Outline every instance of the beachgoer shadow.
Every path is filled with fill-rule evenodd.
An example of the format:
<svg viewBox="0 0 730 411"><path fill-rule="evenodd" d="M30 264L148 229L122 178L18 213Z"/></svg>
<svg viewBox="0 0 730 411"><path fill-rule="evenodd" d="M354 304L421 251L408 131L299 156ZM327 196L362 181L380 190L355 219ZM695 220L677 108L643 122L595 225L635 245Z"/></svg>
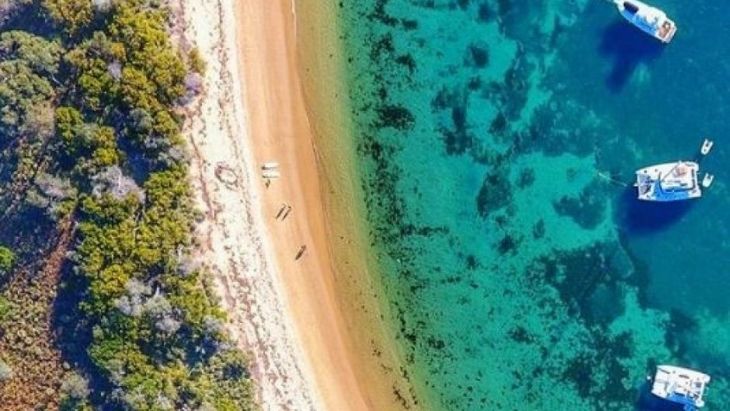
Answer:
<svg viewBox="0 0 730 411"><path fill-rule="evenodd" d="M639 64L648 62L660 56L664 48L663 44L640 30L624 20L617 20L604 29L599 49L600 54L613 59L613 67L606 81L607 87L613 92L619 92L628 81Z"/></svg>
<svg viewBox="0 0 730 411"><path fill-rule="evenodd" d="M643 235L650 234L662 231L680 220L691 208L696 200L679 201L671 202L651 202L638 200L636 197L636 187L629 187L622 193L615 210L615 219L621 230L630 235Z"/></svg>

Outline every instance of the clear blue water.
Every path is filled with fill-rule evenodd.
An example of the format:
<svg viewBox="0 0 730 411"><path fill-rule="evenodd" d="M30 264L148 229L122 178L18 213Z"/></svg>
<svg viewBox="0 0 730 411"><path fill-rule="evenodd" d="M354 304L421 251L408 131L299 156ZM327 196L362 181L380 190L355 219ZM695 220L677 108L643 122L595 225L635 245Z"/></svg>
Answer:
<svg viewBox="0 0 730 411"><path fill-rule="evenodd" d="M707 395L708 410L730 410L730 257L727 235L730 224L730 208L727 116L730 105L727 82L730 77L730 14L721 0L694 2L662 0L660 5L678 22L679 31L673 43L665 47L625 23L610 3L602 1L344 0L340 3L348 48L351 93L371 235L381 267L382 300L392 314L393 330L405 356L404 376L412 383L411 393L396 393L407 406L452 410L672 410L646 393L646 376L661 362L701 369L714 377ZM716 174L715 183L702 199L690 203L657 205L636 202L631 186L634 169L653 163L695 158L704 136L716 142L712 155L702 160L701 168Z"/></svg>

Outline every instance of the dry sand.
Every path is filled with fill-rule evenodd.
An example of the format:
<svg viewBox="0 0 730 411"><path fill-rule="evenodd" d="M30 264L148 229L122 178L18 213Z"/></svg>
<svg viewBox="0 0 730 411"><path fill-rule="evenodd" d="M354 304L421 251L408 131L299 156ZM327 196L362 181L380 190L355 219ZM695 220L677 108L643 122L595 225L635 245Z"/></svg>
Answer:
<svg viewBox="0 0 730 411"><path fill-rule="evenodd" d="M361 376L378 374L364 371L379 365L363 363L362 356L356 354L335 293L335 269L327 236L314 141L305 108L299 76L297 72L294 3L286 0L171 0L178 35L183 43L196 45L206 60L205 92L194 108L185 132L192 156L191 174L198 204L205 215L196 233L201 243L199 258L213 271L216 289L229 316L229 327L236 342L252 356L252 373L257 385L258 399L264 409L319 410L349 410L381 408L372 387L391 389L387 382L373 383ZM264 161L278 161L281 178L273 180L268 188L264 185L260 167ZM284 203L292 207L285 220L275 218ZM307 250L296 258L303 244Z"/></svg>
<svg viewBox="0 0 730 411"><path fill-rule="evenodd" d="M192 157L191 177L199 208L204 212L204 218L198 229L197 235L201 243L201 260L213 271L215 284L229 318L231 333L239 345L250 354L258 399L264 409L285 409L300 410L323 409L319 395L313 388L313 380L295 331L276 261L267 238L261 207L262 187L253 155L248 116L242 99L244 83L240 82L235 28L234 5L233 0L175 0L172 5L179 20L174 26L184 27L183 40L197 46L206 60L205 95L198 103L185 131Z"/></svg>

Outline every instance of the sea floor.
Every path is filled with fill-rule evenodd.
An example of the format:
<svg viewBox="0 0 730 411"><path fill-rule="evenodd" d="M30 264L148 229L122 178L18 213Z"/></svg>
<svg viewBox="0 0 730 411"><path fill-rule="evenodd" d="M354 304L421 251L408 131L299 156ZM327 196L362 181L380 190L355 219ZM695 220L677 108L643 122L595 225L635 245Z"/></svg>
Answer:
<svg viewBox="0 0 730 411"><path fill-rule="evenodd" d="M407 365L402 374L412 382L418 407L442 410L670 410L647 394L646 378L660 362L696 368L713 376L707 395L708 410L730 410L730 298L730 256L727 235L730 224L730 207L727 121L730 102L726 81L730 76L730 43L717 40L730 35L729 13L721 0L698 2L663 0L661 5L677 22L680 30L672 44L664 46L625 23L610 2L582 0L484 0L341 0L351 94L371 236L381 268L382 296ZM700 166L716 175L715 183L702 199L684 204L645 204L634 200L633 170L648 164L696 158L703 137L713 137L716 147Z"/></svg>

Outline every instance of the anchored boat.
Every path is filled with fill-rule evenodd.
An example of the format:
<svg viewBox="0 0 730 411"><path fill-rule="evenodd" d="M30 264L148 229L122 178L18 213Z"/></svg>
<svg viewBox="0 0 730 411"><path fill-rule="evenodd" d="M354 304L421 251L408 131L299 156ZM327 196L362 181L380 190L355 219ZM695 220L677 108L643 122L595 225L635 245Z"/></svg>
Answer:
<svg viewBox="0 0 730 411"><path fill-rule="evenodd" d="M700 151L703 156L705 156L709 154L714 145L713 141L709 139L704 139Z"/></svg>
<svg viewBox="0 0 730 411"><path fill-rule="evenodd" d="M669 43L673 38L677 30L676 24L661 10L636 0L613 0L622 16L635 26L659 40L665 43Z"/></svg>
<svg viewBox="0 0 730 411"><path fill-rule="evenodd" d="M651 390L652 394L660 398L676 403L684 405L685 411L694 411L704 406L705 404L703 397L705 389L711 378L710 376L700 372L680 367L668 365L658 365Z"/></svg>
<svg viewBox="0 0 730 411"><path fill-rule="evenodd" d="M660 164L647 167L636 171L637 180L635 185L638 189L638 200L665 202L686 200L701 197L702 193L698 179L699 164L688 161L679 161L677 162Z"/></svg>

